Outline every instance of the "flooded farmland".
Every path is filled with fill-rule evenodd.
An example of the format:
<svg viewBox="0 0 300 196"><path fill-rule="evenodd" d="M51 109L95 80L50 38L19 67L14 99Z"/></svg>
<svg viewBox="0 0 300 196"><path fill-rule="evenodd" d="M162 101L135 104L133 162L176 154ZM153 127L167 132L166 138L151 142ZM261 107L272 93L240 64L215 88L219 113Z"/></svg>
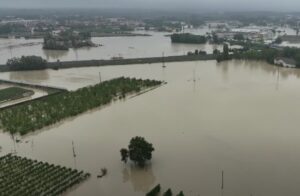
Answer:
<svg viewBox="0 0 300 196"><path fill-rule="evenodd" d="M73 49L68 51L54 50L43 50L42 47L43 39L32 39L28 40L22 39L0 39L0 64L5 64L8 58L19 57L23 55L35 55L40 56L47 60L52 62L57 60L64 61L82 60L101 59L110 59L113 57L136 58L141 57L150 57L166 55L166 56L177 55L184 55L190 51L194 51L195 49L207 51L208 53L212 53L214 49L222 50L222 45L200 44L185 44L171 43L170 37L165 37L169 33L159 32L135 32L137 33L147 33L152 36L114 37L96 37L91 40L97 45L101 44L103 46L96 47ZM203 34L210 30L206 28L195 32Z"/></svg>
<svg viewBox="0 0 300 196"><path fill-rule="evenodd" d="M1 155L15 151L18 155L62 165L90 172L92 176L90 180L66 194L71 196L90 195L88 196L105 195L141 196L159 182L165 189L170 187L176 192L183 190L186 195L196 196L200 195L211 196L221 195L226 196L273 195L271 196L294 195L299 194L300 154L296 152L300 146L299 142L300 112L297 103L300 97L300 70L279 68L261 62L231 61L218 64L214 61L168 63L164 69L161 64L98 67L58 70L0 73L0 78L31 83L62 87L72 90L99 82L99 71L103 80L124 76L165 80L167 84L154 90L130 99L115 102L103 108L94 110L21 138L21 142L16 143L8 133L0 133ZM127 146L130 139L135 136L143 136L155 146L152 162L144 169L138 169L132 165L121 162L119 150ZM108 169L108 175L100 180L95 177L103 166ZM224 170L224 188L221 192L221 174ZM73 158L72 141L77 157Z"/></svg>

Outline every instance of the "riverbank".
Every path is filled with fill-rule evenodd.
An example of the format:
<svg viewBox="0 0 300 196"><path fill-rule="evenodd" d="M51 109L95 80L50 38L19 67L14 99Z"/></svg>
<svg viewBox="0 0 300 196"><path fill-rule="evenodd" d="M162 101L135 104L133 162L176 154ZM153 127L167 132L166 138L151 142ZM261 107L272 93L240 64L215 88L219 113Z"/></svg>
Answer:
<svg viewBox="0 0 300 196"><path fill-rule="evenodd" d="M212 54L207 54L209 55L188 55L174 56L160 57L138 58L121 59L101 60L92 60L72 61L52 62L48 62L45 68L46 69L56 69L54 70L61 69L73 68L84 67L90 67L105 66L120 65L141 64L145 64L174 62L195 61L199 61L216 60L217 56ZM8 66L4 65L0 65L0 72L6 72L11 71Z"/></svg>

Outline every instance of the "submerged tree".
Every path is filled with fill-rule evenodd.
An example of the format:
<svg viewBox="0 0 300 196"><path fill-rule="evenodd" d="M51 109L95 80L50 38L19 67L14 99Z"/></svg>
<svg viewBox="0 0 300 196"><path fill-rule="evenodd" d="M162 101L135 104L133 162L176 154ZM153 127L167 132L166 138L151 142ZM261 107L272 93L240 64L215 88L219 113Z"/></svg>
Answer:
<svg viewBox="0 0 300 196"><path fill-rule="evenodd" d="M123 148L120 150L121 155L121 159L125 164L127 162L129 154L127 149Z"/></svg>
<svg viewBox="0 0 300 196"><path fill-rule="evenodd" d="M129 155L130 160L134 162L141 167L143 167L147 161L152 159L152 153L154 150L153 146L152 144L148 142L142 137L137 136L137 137L132 138L128 147L128 150L123 148L123 149L120 150L122 159L126 164L128 156Z"/></svg>

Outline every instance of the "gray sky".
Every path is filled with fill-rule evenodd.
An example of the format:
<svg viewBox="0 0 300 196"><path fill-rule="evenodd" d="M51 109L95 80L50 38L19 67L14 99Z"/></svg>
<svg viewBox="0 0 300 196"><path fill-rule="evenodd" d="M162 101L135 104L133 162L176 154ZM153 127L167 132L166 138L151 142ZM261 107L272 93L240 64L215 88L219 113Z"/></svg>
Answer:
<svg viewBox="0 0 300 196"><path fill-rule="evenodd" d="M0 8L68 8L139 8L152 9L150 8L170 10L178 9L176 10L185 9L201 10L224 11L240 11L244 10L257 11L300 11L300 0L232 0L0 0Z"/></svg>

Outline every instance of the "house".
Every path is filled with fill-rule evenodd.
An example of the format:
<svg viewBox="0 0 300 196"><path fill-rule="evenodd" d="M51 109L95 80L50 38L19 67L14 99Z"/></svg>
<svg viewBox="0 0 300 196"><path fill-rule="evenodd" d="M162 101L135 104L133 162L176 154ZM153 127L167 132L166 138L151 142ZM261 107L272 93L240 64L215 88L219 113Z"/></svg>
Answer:
<svg viewBox="0 0 300 196"><path fill-rule="evenodd" d="M296 61L294 59L290 58L286 58L280 57L281 58L277 58L274 60L274 64L283 66L284 67L291 68L295 68L296 66Z"/></svg>

